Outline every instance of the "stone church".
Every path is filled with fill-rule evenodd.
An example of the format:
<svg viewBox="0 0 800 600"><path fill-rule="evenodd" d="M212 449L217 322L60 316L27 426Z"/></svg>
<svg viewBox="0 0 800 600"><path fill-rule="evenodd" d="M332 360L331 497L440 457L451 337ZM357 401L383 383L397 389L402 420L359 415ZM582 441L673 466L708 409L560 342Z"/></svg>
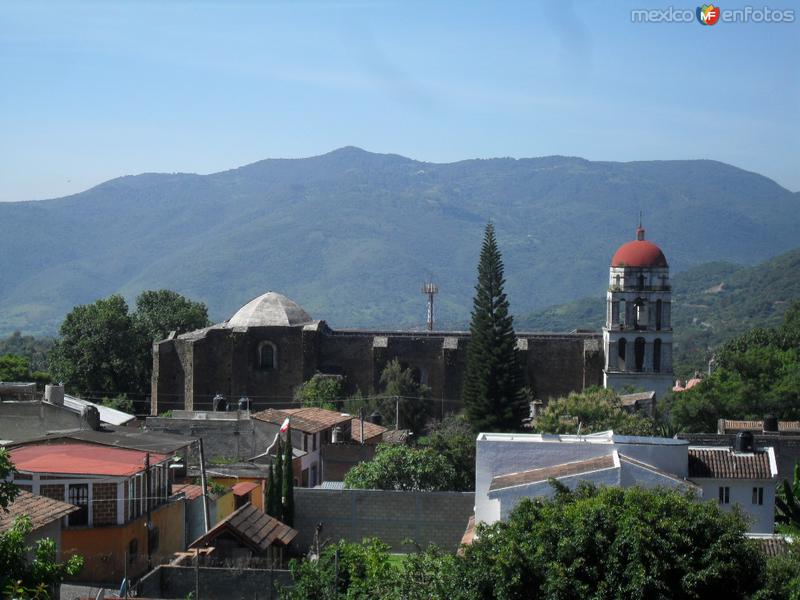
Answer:
<svg viewBox="0 0 800 600"><path fill-rule="evenodd" d="M360 390L365 395L380 392L379 378L386 364L394 359L413 369L421 381L430 387L432 397L441 401L442 410L448 412L458 409L465 372L469 331L408 331L333 329L321 320L315 320L294 301L274 292L267 292L244 305L228 321L154 343L151 412L155 415L171 409L194 410L213 410L215 396L234 401L247 396L253 410L290 402L297 387L317 373L342 376L347 394ZM607 321L602 332L575 331L567 333L517 332L517 349L526 385L533 389L537 398L545 400L596 385L619 388L630 385L662 394L670 388L672 377L669 279L667 262L659 248L645 239L641 227L635 240L622 245L611 261Z"/></svg>

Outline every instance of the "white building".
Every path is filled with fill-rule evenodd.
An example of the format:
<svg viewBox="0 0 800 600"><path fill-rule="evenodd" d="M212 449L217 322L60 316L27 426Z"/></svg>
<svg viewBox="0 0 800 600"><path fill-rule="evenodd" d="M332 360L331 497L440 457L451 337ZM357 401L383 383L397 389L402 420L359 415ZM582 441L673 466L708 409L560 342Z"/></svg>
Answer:
<svg viewBox="0 0 800 600"><path fill-rule="evenodd" d="M666 488L694 491L701 499L717 500L727 509L738 503L751 522L750 531L758 533L772 533L774 525L774 487L777 476L773 448L754 450L752 444L739 452L726 448L691 448L688 441L669 438L622 436L609 431L586 436L564 435L481 433L477 439L475 503L475 522L491 523L505 519L521 498L546 497L554 491L547 481L553 477L573 490L580 481L623 487Z"/></svg>
<svg viewBox="0 0 800 600"><path fill-rule="evenodd" d="M604 387L619 390L627 386L645 390L654 390L659 398L672 389L673 380L672 359L671 292L668 262L658 246L645 239L645 231L640 225L637 231L637 239L623 244L612 257L609 275L606 324L603 330L605 364L604 369Z"/></svg>

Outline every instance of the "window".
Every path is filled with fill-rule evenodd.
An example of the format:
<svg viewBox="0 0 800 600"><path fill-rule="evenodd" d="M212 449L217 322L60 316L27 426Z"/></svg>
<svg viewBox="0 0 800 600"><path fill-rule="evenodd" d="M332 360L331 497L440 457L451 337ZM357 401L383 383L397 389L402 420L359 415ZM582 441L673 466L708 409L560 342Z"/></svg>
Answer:
<svg viewBox="0 0 800 600"><path fill-rule="evenodd" d="M645 278L643 274L640 274L638 278L638 288L639 290L643 290L645 286Z"/></svg>
<svg viewBox="0 0 800 600"><path fill-rule="evenodd" d="M267 341L263 341L259 346L258 351L258 367L262 370L277 370L277 350L275 345L271 342Z"/></svg>
<svg viewBox="0 0 800 600"><path fill-rule="evenodd" d="M88 525L89 519L89 488L88 484L70 484L68 487L68 503L79 507L79 510L69 515L68 522L68 526L83 526Z"/></svg>
<svg viewBox="0 0 800 600"><path fill-rule="evenodd" d="M618 304L619 304L619 323L621 327L625 327L627 323L627 307L626 309L627 304L625 300L620 300Z"/></svg>
<svg viewBox="0 0 800 600"><path fill-rule="evenodd" d="M656 300L656 330L660 330L662 326L662 300Z"/></svg>
<svg viewBox="0 0 800 600"><path fill-rule="evenodd" d="M618 343L618 347L619 367L620 370L625 370L626 350L627 342L625 338L621 338Z"/></svg>
<svg viewBox="0 0 800 600"><path fill-rule="evenodd" d="M639 372L643 371L644 367L645 343L645 339L640 337L635 339L635 370Z"/></svg>
<svg viewBox="0 0 800 600"><path fill-rule="evenodd" d="M654 341L653 354L653 370L656 372L660 372L661 368L661 348L662 344L661 339L657 339Z"/></svg>
<svg viewBox="0 0 800 600"><path fill-rule="evenodd" d="M303 451L307 452L308 450L308 434L303 434Z"/></svg>
<svg viewBox="0 0 800 600"><path fill-rule="evenodd" d="M648 318L647 313L648 309L647 302L642 299L637 299L634 306L635 311L634 316L634 328L642 330L647 329L648 323Z"/></svg>
<svg viewBox="0 0 800 600"><path fill-rule="evenodd" d="M312 435L312 451L316 451L317 449L317 434L315 433L313 434Z"/></svg>
<svg viewBox="0 0 800 600"><path fill-rule="evenodd" d="M764 487L752 487L752 504L757 505L763 505Z"/></svg>
<svg viewBox="0 0 800 600"><path fill-rule="evenodd" d="M730 504L730 487L726 486L719 486L719 504Z"/></svg>

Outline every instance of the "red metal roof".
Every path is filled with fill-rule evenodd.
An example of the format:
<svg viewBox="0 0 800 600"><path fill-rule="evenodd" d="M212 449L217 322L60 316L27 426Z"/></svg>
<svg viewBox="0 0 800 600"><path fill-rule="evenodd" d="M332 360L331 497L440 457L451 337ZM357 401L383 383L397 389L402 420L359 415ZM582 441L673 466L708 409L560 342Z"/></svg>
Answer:
<svg viewBox="0 0 800 600"><path fill-rule="evenodd" d="M45 473L128 476L143 471L147 452L88 444L40 444L21 446L10 450L9 454L17 470L30 472ZM166 455L150 453L150 463L155 464L167 459Z"/></svg>

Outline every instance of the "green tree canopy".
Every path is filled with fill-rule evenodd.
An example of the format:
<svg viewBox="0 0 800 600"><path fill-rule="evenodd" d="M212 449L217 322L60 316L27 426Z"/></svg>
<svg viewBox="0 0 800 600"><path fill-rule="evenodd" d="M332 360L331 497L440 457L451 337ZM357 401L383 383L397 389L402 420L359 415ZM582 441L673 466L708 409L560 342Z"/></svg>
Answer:
<svg viewBox="0 0 800 600"><path fill-rule="evenodd" d="M489 223L486 228L478 269L478 276L470 326L471 338L468 348L467 367L463 392L463 400L470 423L476 431L518 431L528 411L522 391L522 375L516 351L516 338L513 327L513 319L509 312L509 304L504 291L504 267L495 237L493 224Z"/></svg>
<svg viewBox="0 0 800 600"><path fill-rule="evenodd" d="M344 482L346 487L364 489L438 491L456 489L457 476L453 467L445 458L429 448L414 448L399 444L380 444L372 460L360 463L347 472Z"/></svg>
<svg viewBox="0 0 800 600"><path fill-rule="evenodd" d="M770 329L754 329L724 345L718 352L718 366L712 374L690 390L674 394L663 402L662 410L677 430L692 432L715 432L718 418L758 420L771 413L782 419L795 420L800 418L800 319L800 303L795 303L786 314L784 325Z"/></svg>
<svg viewBox="0 0 800 600"><path fill-rule="evenodd" d="M60 328L60 335L50 354L51 369L55 378L64 382L70 390L83 394L112 398L126 394L130 397L146 394L150 388L150 376L152 369L152 344L154 340L163 339L171 330L180 333L208 325L206 305L191 301L170 290L144 291L137 299L136 310L131 313L122 295L113 295L90 304L76 306L66 317Z"/></svg>
<svg viewBox="0 0 800 600"><path fill-rule="evenodd" d="M0 381L50 383L50 375L42 371L32 371L27 357L11 354L5 354L0 356Z"/></svg>
<svg viewBox="0 0 800 600"><path fill-rule="evenodd" d="M333 375L328 375L320 373L316 373L308 380L301 385L295 392L295 400L301 402L304 407L316 407L336 410L338 405L337 401L343 397L344 389L342 377Z"/></svg>
<svg viewBox="0 0 800 600"><path fill-rule="evenodd" d="M442 422L438 423L426 437L420 441L420 447L428 448L446 460L453 468L455 474L452 489L456 491L474 491L475 476L476 436L469 424L463 416L448 416Z"/></svg>
<svg viewBox="0 0 800 600"><path fill-rule="evenodd" d="M655 435L655 425L652 419L636 413L631 413L624 409L617 394L612 390L594 387L579 393L572 393L567 396L550 401L533 423L534 430L541 433L576 434L579 426L582 433L592 433L608 430L624 435Z"/></svg>
<svg viewBox="0 0 800 600"><path fill-rule="evenodd" d="M294 484L293 461L293 449L291 441L291 427L286 432L286 442L284 445L283 468L283 479L281 483L281 503L282 507L281 512L282 516L280 520L290 526L294 525Z"/></svg>
<svg viewBox="0 0 800 600"><path fill-rule="evenodd" d="M382 388L382 395L385 399L380 402L381 412L385 424L394 424L397 419L397 412L399 408L399 418L398 429L410 429L415 435L419 436L426 426L432 412L432 406L430 400L430 388L418 381L418 377L412 368L404 367L398 359L394 359L386 365L381 374L380 381Z"/></svg>

